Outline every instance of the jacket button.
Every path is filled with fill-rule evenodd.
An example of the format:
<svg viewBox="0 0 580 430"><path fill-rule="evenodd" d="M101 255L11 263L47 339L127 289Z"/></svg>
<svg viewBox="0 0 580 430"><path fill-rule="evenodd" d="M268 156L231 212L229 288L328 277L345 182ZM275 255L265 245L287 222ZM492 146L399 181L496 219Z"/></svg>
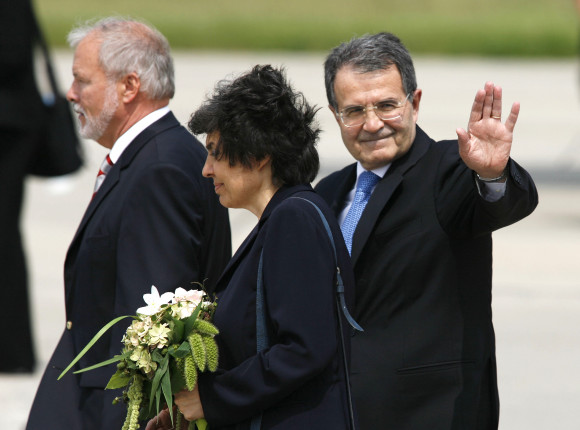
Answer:
<svg viewBox="0 0 580 430"><path fill-rule="evenodd" d="M66 325L67 330L71 330L72 328L72 321L68 321L67 320Z"/></svg>

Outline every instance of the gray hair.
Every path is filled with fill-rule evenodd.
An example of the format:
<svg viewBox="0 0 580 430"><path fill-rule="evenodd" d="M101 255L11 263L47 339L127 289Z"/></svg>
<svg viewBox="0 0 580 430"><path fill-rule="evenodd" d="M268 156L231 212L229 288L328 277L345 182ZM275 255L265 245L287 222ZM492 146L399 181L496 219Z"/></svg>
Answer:
<svg viewBox="0 0 580 430"><path fill-rule="evenodd" d="M350 66L359 73L367 73L379 70L383 70L395 65L400 72L404 91L412 96L417 87L415 72L411 55L398 37L390 33L384 32L372 35L365 35L359 38L354 38L334 48L325 60L324 67L327 98L330 105L338 110L334 88L334 84L337 73L342 67Z"/></svg>
<svg viewBox="0 0 580 430"><path fill-rule="evenodd" d="M117 17L107 17L94 22L89 22L75 28L68 34L67 41L74 50L86 36L94 36L102 42L99 52L99 63L109 79L116 81L131 73L135 73L139 76L141 83L141 89L150 99L159 100L173 97L175 90L173 60L171 56L169 43L165 37L152 26L136 20Z"/></svg>

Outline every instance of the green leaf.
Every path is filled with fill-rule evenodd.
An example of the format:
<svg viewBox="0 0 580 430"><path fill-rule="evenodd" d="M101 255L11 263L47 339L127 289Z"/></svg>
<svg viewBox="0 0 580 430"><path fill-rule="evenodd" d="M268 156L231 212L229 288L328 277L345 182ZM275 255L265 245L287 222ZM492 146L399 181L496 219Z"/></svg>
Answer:
<svg viewBox="0 0 580 430"><path fill-rule="evenodd" d="M126 318L133 317L135 316L127 315L126 316L122 316L114 319L104 326L91 340L85 347L59 376L56 380L59 380L78 362L106 331L118 322ZM91 370L88 368L84 370Z"/></svg>
<svg viewBox="0 0 580 430"><path fill-rule="evenodd" d="M153 403L155 397L157 401L157 415L159 412L159 399L161 392L160 383L163 376L167 371L169 359L170 355L166 355L158 368L155 373L152 384L150 398L150 402L149 409L151 410Z"/></svg>
<svg viewBox="0 0 580 430"><path fill-rule="evenodd" d="M173 424L173 397L171 389L171 382L169 369L164 375L162 379L161 385L164 397L170 414L171 421Z"/></svg>
<svg viewBox="0 0 580 430"><path fill-rule="evenodd" d="M182 369L181 371L177 366L172 366L171 371L171 389L172 393L176 393L182 390L185 386L185 379L183 373Z"/></svg>
<svg viewBox="0 0 580 430"><path fill-rule="evenodd" d="M124 387L130 382L132 375L122 370L118 370L110 379L105 389L116 389Z"/></svg>
<svg viewBox="0 0 580 430"><path fill-rule="evenodd" d="M81 373L98 368L117 362L124 358L125 357L117 355L112 358L99 363L73 372L75 374Z"/></svg>
<svg viewBox="0 0 580 430"><path fill-rule="evenodd" d="M164 361L164 356L163 356L158 348L157 348L151 353L151 357L152 361L154 361L158 363L162 363L163 359Z"/></svg>
<svg viewBox="0 0 580 430"><path fill-rule="evenodd" d="M183 336L188 337L193 329L194 325L201 310L201 307L202 303L200 302L191 315L187 318L183 320L185 326L184 327L184 332Z"/></svg>
<svg viewBox="0 0 580 430"><path fill-rule="evenodd" d="M190 354L191 349L190 348L189 342L185 341L178 348L169 352L170 355L176 358L182 358L189 354Z"/></svg>
<svg viewBox="0 0 580 430"><path fill-rule="evenodd" d="M160 404L161 392L161 388L159 387L155 394L156 406L156 415L158 415L160 410Z"/></svg>
<svg viewBox="0 0 580 430"><path fill-rule="evenodd" d="M207 421L203 418L201 418L197 420L196 419L195 424L199 430L206 430L208 426L208 425Z"/></svg>
<svg viewBox="0 0 580 430"><path fill-rule="evenodd" d="M173 319L174 327L173 325L172 334L172 343L178 343L183 341L183 338L185 325L183 321L177 319Z"/></svg>

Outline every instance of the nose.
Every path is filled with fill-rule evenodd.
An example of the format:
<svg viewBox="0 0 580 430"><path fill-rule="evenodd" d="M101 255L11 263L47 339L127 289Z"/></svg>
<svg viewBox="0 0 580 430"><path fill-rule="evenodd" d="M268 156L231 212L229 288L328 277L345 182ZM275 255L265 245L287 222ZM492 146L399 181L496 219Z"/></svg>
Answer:
<svg viewBox="0 0 580 430"><path fill-rule="evenodd" d="M77 100L76 94L73 88L74 88L74 82L72 83L66 94L66 96L67 100L71 102L76 102Z"/></svg>
<svg viewBox="0 0 580 430"><path fill-rule="evenodd" d="M366 114L366 119L363 125L364 130L374 133L384 127L384 122L380 119L376 113L375 109L368 109L367 107Z"/></svg>
<svg viewBox="0 0 580 430"><path fill-rule="evenodd" d="M202 175L205 177L209 178L213 176L213 164L210 160L210 159L209 155L206 159L206 160L202 169Z"/></svg>

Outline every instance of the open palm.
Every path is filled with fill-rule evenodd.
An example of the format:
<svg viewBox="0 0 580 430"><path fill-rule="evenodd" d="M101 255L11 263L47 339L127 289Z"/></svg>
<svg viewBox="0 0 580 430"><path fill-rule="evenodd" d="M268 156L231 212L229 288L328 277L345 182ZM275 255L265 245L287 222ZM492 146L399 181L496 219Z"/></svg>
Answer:
<svg viewBox="0 0 580 430"><path fill-rule="evenodd" d="M484 89L480 89L476 94L468 123L468 132L461 128L457 129L460 156L468 167L484 178L494 178L501 175L506 166L510 156L514 128L518 117L520 106L517 102L513 104L509 115L504 124L501 120L502 104L502 92L501 87L495 86L492 82L487 82Z"/></svg>

